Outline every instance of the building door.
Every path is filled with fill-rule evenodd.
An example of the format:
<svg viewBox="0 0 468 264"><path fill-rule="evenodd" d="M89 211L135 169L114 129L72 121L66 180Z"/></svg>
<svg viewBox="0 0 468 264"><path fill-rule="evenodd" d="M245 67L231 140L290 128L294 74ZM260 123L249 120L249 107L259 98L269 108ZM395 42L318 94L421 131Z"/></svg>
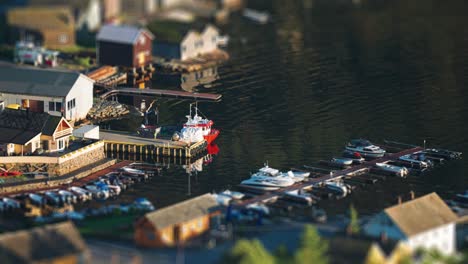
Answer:
<svg viewBox="0 0 468 264"><path fill-rule="evenodd" d="M145 52L142 52L138 53L137 60L138 58L138 63L140 66L145 64Z"/></svg>
<svg viewBox="0 0 468 264"><path fill-rule="evenodd" d="M44 112L44 101L33 100L29 100L29 105L30 111L34 112L38 112L40 113Z"/></svg>
<svg viewBox="0 0 468 264"><path fill-rule="evenodd" d="M49 141L45 140L42 142L42 147L44 151L45 149L45 151L49 150Z"/></svg>
<svg viewBox="0 0 468 264"><path fill-rule="evenodd" d="M174 243L177 244L178 244L180 240L181 231L181 227L182 226L178 225L174 227L174 233L173 235L174 239Z"/></svg>

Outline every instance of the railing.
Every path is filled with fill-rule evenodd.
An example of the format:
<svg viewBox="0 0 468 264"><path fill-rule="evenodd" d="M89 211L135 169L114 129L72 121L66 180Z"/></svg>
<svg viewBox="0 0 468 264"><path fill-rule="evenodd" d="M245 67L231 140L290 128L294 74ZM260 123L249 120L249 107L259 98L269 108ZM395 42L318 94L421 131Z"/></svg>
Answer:
<svg viewBox="0 0 468 264"><path fill-rule="evenodd" d="M72 129L70 128L66 128L68 129L65 129L61 131L56 132L55 134L55 138L59 138L63 136L70 135L72 134Z"/></svg>

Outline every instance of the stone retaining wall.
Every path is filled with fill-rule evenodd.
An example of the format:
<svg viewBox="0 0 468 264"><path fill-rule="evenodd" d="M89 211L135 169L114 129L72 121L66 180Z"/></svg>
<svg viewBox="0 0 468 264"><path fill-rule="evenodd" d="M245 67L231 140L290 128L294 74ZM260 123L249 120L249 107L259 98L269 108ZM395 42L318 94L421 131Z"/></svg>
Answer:
<svg viewBox="0 0 468 264"><path fill-rule="evenodd" d="M9 170L16 170L24 172L47 172L51 176L60 176L74 171L78 169L106 158L103 142L99 142L68 154L64 155L64 157L60 157L56 163L42 162L40 156L34 157L25 157L28 158L34 158L33 162L26 163L22 161L15 163L0 163L0 167ZM49 158L47 157L41 157L44 158Z"/></svg>
<svg viewBox="0 0 468 264"><path fill-rule="evenodd" d="M26 181L22 184L17 186L2 187L0 186L0 194L16 192L20 192L41 189L57 187L71 183L75 180L86 177L96 172L104 169L115 164L117 160L114 159L95 166L87 170L82 171L75 173L77 174L72 173L60 177L45 179L39 182L30 183Z"/></svg>

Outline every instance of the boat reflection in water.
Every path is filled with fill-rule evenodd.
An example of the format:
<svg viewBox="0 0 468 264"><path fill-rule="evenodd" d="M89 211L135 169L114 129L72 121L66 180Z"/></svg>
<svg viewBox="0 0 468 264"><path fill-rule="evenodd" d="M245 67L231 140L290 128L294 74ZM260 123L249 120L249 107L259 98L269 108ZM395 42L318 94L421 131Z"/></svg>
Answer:
<svg viewBox="0 0 468 264"><path fill-rule="evenodd" d="M203 166L207 166L208 165L213 161L213 157L218 154L219 150L219 148L216 144L212 143L207 146L207 154L191 163L182 166L190 176L190 174L195 174L199 172L203 171Z"/></svg>
<svg viewBox="0 0 468 264"><path fill-rule="evenodd" d="M219 150L219 148L216 144L212 143L207 146L207 154L191 163L186 165L181 166L186 169L187 176L187 180L188 184L187 189L187 195L191 196L191 179L193 175L195 178L195 182L198 182L198 172L204 171L203 170L203 166L206 166L213 162L213 157L218 154Z"/></svg>

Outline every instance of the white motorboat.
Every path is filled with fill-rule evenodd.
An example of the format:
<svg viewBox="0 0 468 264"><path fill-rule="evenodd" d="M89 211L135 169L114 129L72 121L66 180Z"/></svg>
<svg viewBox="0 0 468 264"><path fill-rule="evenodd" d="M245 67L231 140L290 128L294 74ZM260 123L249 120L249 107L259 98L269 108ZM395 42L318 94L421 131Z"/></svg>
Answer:
<svg viewBox="0 0 468 264"><path fill-rule="evenodd" d="M400 160L410 163L411 165L415 164L421 167L422 168L427 168L432 166L432 165L431 161L427 160L426 159L424 153L420 152L416 152L418 153L409 154L399 157L399 161Z"/></svg>
<svg viewBox="0 0 468 264"><path fill-rule="evenodd" d="M247 180L245 180L240 184L245 184L260 185L278 187L286 187L290 186L294 184L294 182L292 179L280 177L276 177L266 176L256 175Z"/></svg>
<svg viewBox="0 0 468 264"><path fill-rule="evenodd" d="M374 145L370 142L368 140L362 139L354 139L349 142L346 146L346 150L354 152L358 152L362 157L367 158L379 158L384 156L386 152L385 150L379 147Z"/></svg>
<svg viewBox="0 0 468 264"><path fill-rule="evenodd" d="M69 191L63 190L58 190L58 194L60 195L63 202L72 203L76 203L78 199L77 195L76 195Z"/></svg>
<svg viewBox="0 0 468 264"><path fill-rule="evenodd" d="M294 169L289 170L292 172L295 177L301 177L305 178L310 176L310 172L306 171L305 171Z"/></svg>
<svg viewBox="0 0 468 264"><path fill-rule="evenodd" d="M272 186L259 185L253 184L249 182L250 183L244 184L239 184L238 186L245 189L252 191L262 191L260 192L267 191L272 191L280 189L280 187Z"/></svg>
<svg viewBox="0 0 468 264"><path fill-rule="evenodd" d="M232 199L232 197L224 195L218 194L212 194L213 198L215 198L215 199L219 205L226 206L228 206L230 203Z"/></svg>
<svg viewBox="0 0 468 264"><path fill-rule="evenodd" d="M347 150L345 150L342 155L342 157L346 158L351 159L353 160L353 164L362 164L365 160L359 152L355 152Z"/></svg>
<svg viewBox="0 0 468 264"><path fill-rule="evenodd" d="M339 182L331 181L330 181L325 184L325 186L330 190L336 192L344 196L348 194L349 193L349 189L348 188L345 184Z"/></svg>
<svg viewBox="0 0 468 264"><path fill-rule="evenodd" d="M270 177L278 179L291 180L295 182L299 182L304 180L304 177L302 173L296 173L296 175L293 171L289 171L285 173L281 172L278 170L270 167L266 164L265 163L264 167L260 168L258 172L252 175L252 178L259 177Z"/></svg>
<svg viewBox="0 0 468 264"><path fill-rule="evenodd" d="M85 201L90 200L92 199L92 195L89 191L79 187L73 186L69 188L69 191L76 195L77 195L78 199L84 202Z"/></svg>
<svg viewBox="0 0 468 264"><path fill-rule="evenodd" d="M330 162L333 164L335 164L341 166L349 166L353 164L353 159L349 158L332 158Z"/></svg>
<svg viewBox="0 0 468 264"><path fill-rule="evenodd" d="M0 200L3 204L3 208L7 210L12 209L17 209L21 207L21 203L13 199L6 197L4 197L0 199Z"/></svg>
<svg viewBox="0 0 468 264"><path fill-rule="evenodd" d="M245 8L243 12L243 16L251 20L261 24L267 24L270 19L270 17L269 13L265 12L263 12L247 8Z"/></svg>
<svg viewBox="0 0 468 264"><path fill-rule="evenodd" d="M253 203L248 205L247 204L246 208L263 214L264 215L268 215L270 214L270 210L269 209L266 205L257 203Z"/></svg>
<svg viewBox="0 0 468 264"><path fill-rule="evenodd" d="M300 189L297 190L287 191L283 193L283 199L287 200L296 201L294 202L304 203L310 206L311 205L315 202L314 201L310 194L309 194Z"/></svg>
<svg viewBox="0 0 468 264"><path fill-rule="evenodd" d="M41 206L45 204L45 201L44 197L41 196L37 194L33 193L29 193L27 197L29 198L31 202L37 205Z"/></svg>
<svg viewBox="0 0 468 264"><path fill-rule="evenodd" d="M59 205L61 201L61 197L56 193L52 191L47 191L44 193L43 194L47 201L48 201L54 205Z"/></svg>
<svg viewBox="0 0 468 264"><path fill-rule="evenodd" d="M243 198L245 195L243 193L229 190L226 190L218 194L230 197L233 199L239 200Z"/></svg>
<svg viewBox="0 0 468 264"><path fill-rule="evenodd" d="M138 169L136 169L128 167L122 167L121 170L127 173L141 176L145 176L146 175L145 171Z"/></svg>
<svg viewBox="0 0 468 264"><path fill-rule="evenodd" d="M395 175L401 177L405 177L409 174L409 170L405 167L403 167L392 165L385 163L376 163L375 166L376 167L381 170Z"/></svg>
<svg viewBox="0 0 468 264"><path fill-rule="evenodd" d="M274 177L264 176L257 175L257 176L251 178L243 181L240 183L243 185L252 185L256 186L273 187L278 187L278 188L282 187L286 187L290 186L294 184L294 181L290 179Z"/></svg>
<svg viewBox="0 0 468 264"><path fill-rule="evenodd" d="M95 183L97 184L86 185L84 188L93 194L93 197L100 199L105 199L109 198L110 195L108 186L103 183L99 182Z"/></svg>
<svg viewBox="0 0 468 264"><path fill-rule="evenodd" d="M465 192L461 194L457 194L455 200L456 198L456 201L466 204L468 203L468 190L466 191Z"/></svg>

